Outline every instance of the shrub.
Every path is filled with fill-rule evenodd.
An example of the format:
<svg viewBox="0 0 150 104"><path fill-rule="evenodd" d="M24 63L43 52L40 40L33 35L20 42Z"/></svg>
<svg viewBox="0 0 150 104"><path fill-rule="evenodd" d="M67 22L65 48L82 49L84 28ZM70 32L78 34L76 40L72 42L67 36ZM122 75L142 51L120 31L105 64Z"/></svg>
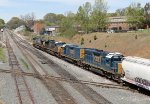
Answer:
<svg viewBox="0 0 150 104"><path fill-rule="evenodd" d="M91 40L88 42L91 43Z"/></svg>
<svg viewBox="0 0 150 104"><path fill-rule="evenodd" d="M85 44L84 43L84 38L82 38L81 41L81 45Z"/></svg>
<svg viewBox="0 0 150 104"><path fill-rule="evenodd" d="M95 40L97 40L97 36L95 34L94 39Z"/></svg>
<svg viewBox="0 0 150 104"><path fill-rule="evenodd" d="M105 44L105 49L107 46L107 44Z"/></svg>
<svg viewBox="0 0 150 104"><path fill-rule="evenodd" d="M138 39L138 37L139 36L135 35L135 39Z"/></svg>
<svg viewBox="0 0 150 104"><path fill-rule="evenodd" d="M68 29L61 33L61 37L62 36L70 38L73 37L76 33L77 32L73 29Z"/></svg>

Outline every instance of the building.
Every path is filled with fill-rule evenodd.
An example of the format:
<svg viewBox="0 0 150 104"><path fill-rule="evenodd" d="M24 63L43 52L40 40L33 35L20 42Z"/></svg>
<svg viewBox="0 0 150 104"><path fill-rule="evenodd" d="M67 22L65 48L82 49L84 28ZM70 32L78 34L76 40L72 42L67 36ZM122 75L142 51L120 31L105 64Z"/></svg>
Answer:
<svg viewBox="0 0 150 104"><path fill-rule="evenodd" d="M60 26L47 26L46 25L45 30L46 35L49 35L54 36L58 34L59 34L60 30Z"/></svg>
<svg viewBox="0 0 150 104"><path fill-rule="evenodd" d="M39 34L40 34L40 31L41 33L43 26L44 28L44 24L40 22L35 22L37 23L34 23L33 29L34 33Z"/></svg>
<svg viewBox="0 0 150 104"><path fill-rule="evenodd" d="M125 16L120 16L116 17L109 17L108 25L108 29L115 30L129 30L129 25L127 21L127 17Z"/></svg>

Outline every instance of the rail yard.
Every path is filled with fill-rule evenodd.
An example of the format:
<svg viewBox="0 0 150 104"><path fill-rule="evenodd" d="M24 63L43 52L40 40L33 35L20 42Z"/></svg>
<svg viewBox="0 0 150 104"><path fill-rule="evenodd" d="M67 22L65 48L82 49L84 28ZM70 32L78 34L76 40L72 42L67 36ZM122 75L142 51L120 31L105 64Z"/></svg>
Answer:
<svg viewBox="0 0 150 104"><path fill-rule="evenodd" d="M149 104L150 100L150 95L139 93L138 90L130 88L126 86L122 86L114 81L104 77L100 76L82 68L63 60L35 48L28 42L18 35L9 30L5 29L4 31L0 33L1 38L3 42L6 46L4 49L4 53L6 58L6 63L1 62L0 65L0 103L5 104L135 104L133 103L140 104Z"/></svg>

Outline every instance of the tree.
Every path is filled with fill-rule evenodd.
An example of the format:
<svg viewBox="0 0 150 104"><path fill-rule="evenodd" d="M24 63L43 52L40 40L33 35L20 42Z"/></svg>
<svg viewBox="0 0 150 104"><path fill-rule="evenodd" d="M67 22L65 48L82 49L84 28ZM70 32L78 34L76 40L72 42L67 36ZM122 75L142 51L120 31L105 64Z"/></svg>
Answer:
<svg viewBox="0 0 150 104"><path fill-rule="evenodd" d="M91 12L92 25L94 26L91 26L97 30L104 29L106 27L107 21L107 5L104 0L95 0L95 2L92 13Z"/></svg>
<svg viewBox="0 0 150 104"><path fill-rule="evenodd" d="M122 8L124 9L117 9L116 12L117 16L125 16L126 8Z"/></svg>
<svg viewBox="0 0 150 104"><path fill-rule="evenodd" d="M144 15L149 16L150 16L150 2L149 3L145 3L147 4L144 6Z"/></svg>
<svg viewBox="0 0 150 104"><path fill-rule="evenodd" d="M64 17L64 15L62 14L57 14L59 15L52 13L48 13L43 17L44 19L44 21L47 26L59 25L61 21Z"/></svg>
<svg viewBox="0 0 150 104"><path fill-rule="evenodd" d="M86 31L87 34L89 31L90 17L90 12L91 14L92 7L90 3L91 2L86 2L84 5L79 7L77 12L76 17L77 22L81 24L82 28Z"/></svg>
<svg viewBox="0 0 150 104"><path fill-rule="evenodd" d="M118 15L117 13L107 13L107 16L110 17L114 17Z"/></svg>
<svg viewBox="0 0 150 104"><path fill-rule="evenodd" d="M57 22L56 20L56 25L60 25L60 24L63 18L64 20L65 16L62 14L58 14L57 16L56 14L56 18Z"/></svg>
<svg viewBox="0 0 150 104"><path fill-rule="evenodd" d="M0 19L0 28L3 28L5 24L5 21L2 19Z"/></svg>
<svg viewBox="0 0 150 104"><path fill-rule="evenodd" d="M84 17L85 19L84 15L84 11L82 6L81 5L78 9L76 16L76 21L80 24L82 25L84 22Z"/></svg>
<svg viewBox="0 0 150 104"><path fill-rule="evenodd" d="M134 27L136 28L134 29L141 28L142 27L144 20L144 9L142 8L140 3L133 3L128 7L127 8L126 12L127 20L133 28Z"/></svg>
<svg viewBox="0 0 150 104"><path fill-rule="evenodd" d="M44 16L44 20L47 26L55 25L56 21L57 21L56 18L56 14L52 13L49 13Z"/></svg>
<svg viewBox="0 0 150 104"><path fill-rule="evenodd" d="M35 17L34 13L27 13L29 14L21 15L22 22L23 20L24 22L24 23L27 28L27 29L31 30L32 26L33 27L35 19Z"/></svg>
<svg viewBox="0 0 150 104"><path fill-rule="evenodd" d="M13 17L6 23L8 24L6 24L8 28L13 29L15 29L20 26L24 24L22 20L17 17Z"/></svg>
<svg viewBox="0 0 150 104"><path fill-rule="evenodd" d="M74 35L75 35L76 32L74 27L75 17L73 13L69 12L68 12L66 17L62 19L60 27L61 27L61 31L60 29L61 33L62 36L71 37Z"/></svg>
<svg viewBox="0 0 150 104"><path fill-rule="evenodd" d="M146 3L146 5L144 7L144 15L146 19L145 23L147 24L147 27L150 27L150 3Z"/></svg>

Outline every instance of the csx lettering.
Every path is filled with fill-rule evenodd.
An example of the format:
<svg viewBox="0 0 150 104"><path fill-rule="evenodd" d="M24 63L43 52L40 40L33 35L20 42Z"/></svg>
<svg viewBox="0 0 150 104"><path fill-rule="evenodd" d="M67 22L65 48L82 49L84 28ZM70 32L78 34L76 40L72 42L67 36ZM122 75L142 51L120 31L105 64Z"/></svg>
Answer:
<svg viewBox="0 0 150 104"><path fill-rule="evenodd" d="M100 62L100 57L98 56L94 56L94 61L96 62Z"/></svg>
<svg viewBox="0 0 150 104"><path fill-rule="evenodd" d="M70 50L70 54L74 54L74 50Z"/></svg>

